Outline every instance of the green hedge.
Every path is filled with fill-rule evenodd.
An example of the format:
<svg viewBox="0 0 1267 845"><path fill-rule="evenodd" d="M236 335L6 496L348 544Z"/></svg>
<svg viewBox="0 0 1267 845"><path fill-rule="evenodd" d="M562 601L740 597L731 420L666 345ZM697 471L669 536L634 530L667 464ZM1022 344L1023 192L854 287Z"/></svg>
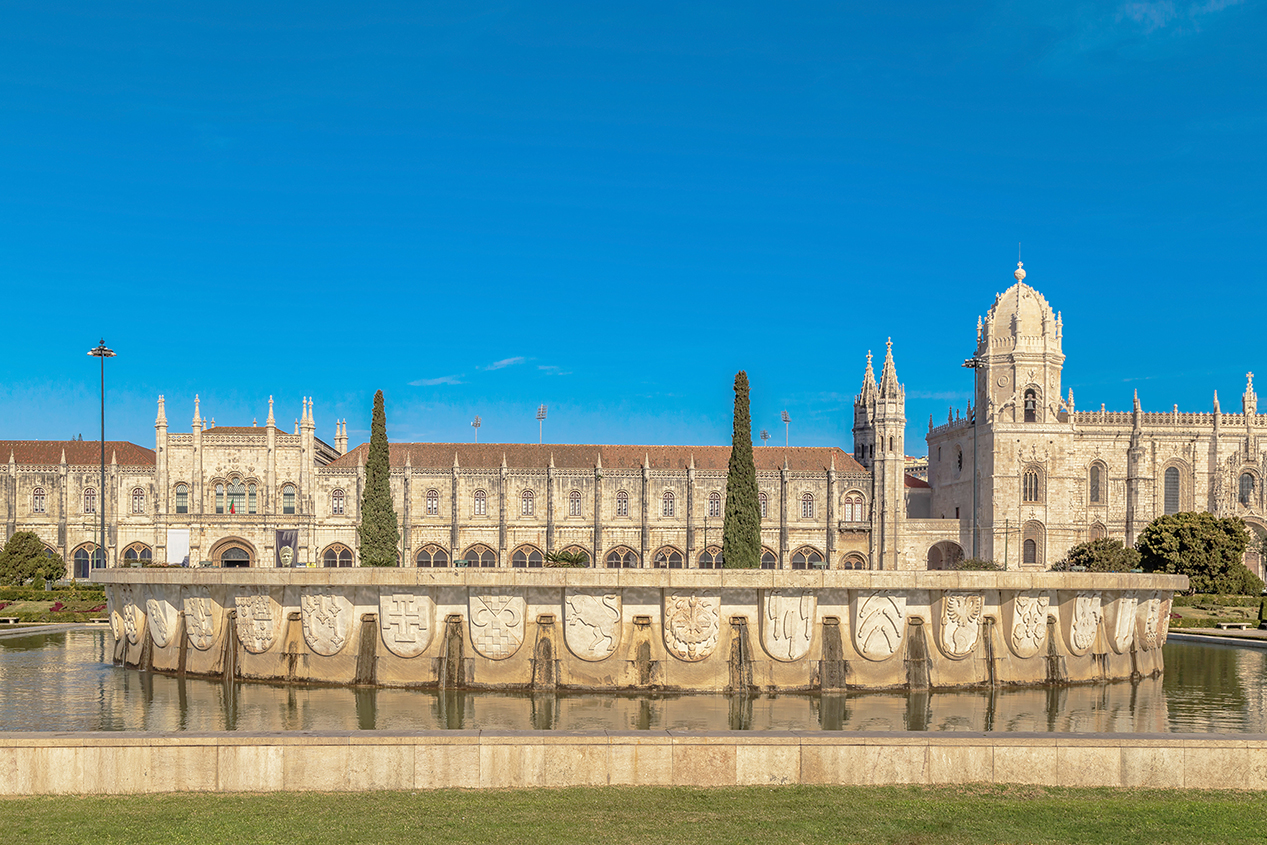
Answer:
<svg viewBox="0 0 1267 845"><path fill-rule="evenodd" d="M1258 607L1261 597L1256 595L1228 595L1206 594L1196 594L1192 595L1175 595L1171 604L1175 607L1200 607L1204 608L1225 607Z"/></svg>
<svg viewBox="0 0 1267 845"><path fill-rule="evenodd" d="M91 587L63 588L48 590L26 587L14 587L8 586L0 587L0 601L77 601L82 600L105 601L104 586L96 585Z"/></svg>

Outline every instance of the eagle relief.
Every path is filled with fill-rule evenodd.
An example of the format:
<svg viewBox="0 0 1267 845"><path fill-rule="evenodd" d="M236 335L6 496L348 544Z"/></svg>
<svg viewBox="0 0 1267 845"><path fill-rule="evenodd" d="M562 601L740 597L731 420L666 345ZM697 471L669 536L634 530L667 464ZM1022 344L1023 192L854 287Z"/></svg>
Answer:
<svg viewBox="0 0 1267 845"><path fill-rule="evenodd" d="M565 640L570 650L583 660L598 661L609 657L618 646L621 636L622 598L620 594L612 592L568 589L565 596L565 621L564 630Z"/></svg>
<svg viewBox="0 0 1267 845"><path fill-rule="evenodd" d="M980 593L947 592L942 595L942 609L940 617L940 642L943 651L952 658L962 658L972 653L979 639L984 606L984 596Z"/></svg>
<svg viewBox="0 0 1267 845"><path fill-rule="evenodd" d="M353 610L351 603L345 596L324 590L305 590L301 596L300 603L302 625L305 641L315 653L325 656L333 656L343 649L351 633Z"/></svg>
<svg viewBox="0 0 1267 845"><path fill-rule="evenodd" d="M720 597L693 592L685 594L669 593L665 595L665 606L663 628L666 647L675 656L683 661L692 662L701 660L712 654L718 642L720 626Z"/></svg>

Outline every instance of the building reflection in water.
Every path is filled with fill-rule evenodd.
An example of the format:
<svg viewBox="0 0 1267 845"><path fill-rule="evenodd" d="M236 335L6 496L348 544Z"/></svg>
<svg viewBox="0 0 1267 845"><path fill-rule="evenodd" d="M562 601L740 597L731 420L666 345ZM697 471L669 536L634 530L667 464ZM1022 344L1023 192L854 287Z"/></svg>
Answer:
<svg viewBox="0 0 1267 845"><path fill-rule="evenodd" d="M1040 732L1190 732L1267 733L1267 651L1175 642L1167 644L1165 678L1111 684L1045 688L1012 688L904 693L877 692L815 695L713 695L466 692L219 682L141 672L109 665L104 631L0 639L0 730L279 731L419 730L761 730Z"/></svg>

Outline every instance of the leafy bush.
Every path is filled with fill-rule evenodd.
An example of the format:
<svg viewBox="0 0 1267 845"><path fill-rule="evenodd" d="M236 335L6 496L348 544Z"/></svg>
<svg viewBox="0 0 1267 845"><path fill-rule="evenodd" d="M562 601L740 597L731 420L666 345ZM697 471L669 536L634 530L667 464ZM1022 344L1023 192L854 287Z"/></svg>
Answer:
<svg viewBox="0 0 1267 845"><path fill-rule="evenodd" d="M1000 571L1004 568L993 561L971 558L958 561L953 567L954 570L961 571Z"/></svg>
<svg viewBox="0 0 1267 845"><path fill-rule="evenodd" d="M1187 575L1190 580L1190 592L1256 594L1262 590L1263 582L1245 568L1241 560L1250 539L1244 523L1239 517L1220 518L1205 512L1187 512L1158 517L1144 529L1136 545L1141 557L1141 565L1146 571Z"/></svg>
<svg viewBox="0 0 1267 845"><path fill-rule="evenodd" d="M1125 546L1120 539L1098 539L1076 545L1069 550L1064 560L1059 561L1051 567L1052 571L1074 571L1073 567L1083 567L1078 571L1097 572L1128 572L1138 567L1140 562L1140 554L1136 549Z"/></svg>
<svg viewBox="0 0 1267 845"><path fill-rule="evenodd" d="M545 557L545 566L554 568L573 567L577 568L588 567L589 563L589 556L583 552L577 552L557 551L549 553Z"/></svg>

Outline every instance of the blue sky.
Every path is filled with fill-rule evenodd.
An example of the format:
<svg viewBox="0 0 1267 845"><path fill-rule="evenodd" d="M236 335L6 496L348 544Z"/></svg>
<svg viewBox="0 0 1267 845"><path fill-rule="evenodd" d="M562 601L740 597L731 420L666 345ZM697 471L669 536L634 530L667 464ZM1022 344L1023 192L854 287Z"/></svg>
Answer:
<svg viewBox="0 0 1267 845"><path fill-rule="evenodd" d="M1267 230L1267 13L1262 2L1053 2L885 4L239 3L78 3L8 0L0 29L0 262L6 309L0 359L0 439L97 437L97 367L84 353L102 336L121 356L108 363L109 436L153 445L154 398L164 392L173 430L188 429L194 393L220 425L263 422L270 393L285 426L300 414L300 397L315 396L318 435L332 442L335 418L348 418L353 444L366 437L373 390L385 390L392 440L469 440L478 413L481 442L535 441L537 404L548 403L545 439L557 442L728 443L732 376L744 367L753 381L753 425L783 440L780 410L790 411L792 444L851 446L852 405L868 348L881 355L890 335L908 399L908 453L921 454L928 418L967 401L976 318L1010 282L1020 241L1030 281L1064 314L1066 371L1080 407L1127 408L1137 387L1146 410L1209 410L1212 390L1237 411L1247 369L1267 374L1264 234Z"/></svg>

